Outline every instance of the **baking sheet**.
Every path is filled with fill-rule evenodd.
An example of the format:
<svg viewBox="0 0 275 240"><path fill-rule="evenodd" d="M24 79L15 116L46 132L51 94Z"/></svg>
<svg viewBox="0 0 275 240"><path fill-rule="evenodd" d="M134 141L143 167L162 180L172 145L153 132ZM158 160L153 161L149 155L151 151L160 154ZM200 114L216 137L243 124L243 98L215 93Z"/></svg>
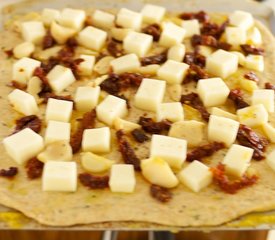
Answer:
<svg viewBox="0 0 275 240"><path fill-rule="evenodd" d="M141 1L133 0L121 0L117 1L107 0L65 0L46 0L41 1L33 0L29 1L7 0L0 0L0 7L2 10L2 14L0 14L0 29L4 22L8 21L11 17L27 13L31 11L39 11L44 8L48 7L60 9L66 7L87 8L94 8L105 9L127 7L138 11L142 8L143 4L148 2L165 6L170 11L178 12L185 11L193 11L204 10L210 12L231 12L237 9L251 12L255 16L266 25L270 28L275 27L274 20L274 14L272 9L264 5L254 1L248 0L207 0L148 0ZM132 222L120 222L85 225L80 225L63 228L57 228L44 226L26 217L18 212L0 205L0 229L17 229L40 230L56 230L60 229L65 230L103 230L107 229L120 230L169 230L175 232L185 230L204 230L208 231L217 230L230 230L263 229L268 229L275 228L275 212L261 213L252 213L228 224L215 227L191 228L176 228L163 226L155 224Z"/></svg>

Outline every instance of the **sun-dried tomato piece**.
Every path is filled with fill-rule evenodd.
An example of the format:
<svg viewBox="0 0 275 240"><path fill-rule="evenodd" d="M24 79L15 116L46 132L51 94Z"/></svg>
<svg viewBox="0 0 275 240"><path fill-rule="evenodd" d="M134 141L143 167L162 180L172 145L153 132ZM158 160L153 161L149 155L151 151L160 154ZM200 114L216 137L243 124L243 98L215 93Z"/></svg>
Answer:
<svg viewBox="0 0 275 240"><path fill-rule="evenodd" d="M7 86L22 90L25 90L27 87L27 85L23 83L19 83L19 82L13 80L12 82L11 80L11 82L7 84Z"/></svg>
<svg viewBox="0 0 275 240"><path fill-rule="evenodd" d="M195 160L202 161L204 157L208 157L212 155L216 152L224 148L225 148L225 144L220 142L214 142L212 143L206 144L198 147L193 150L187 154L187 161L191 162Z"/></svg>
<svg viewBox="0 0 275 240"><path fill-rule="evenodd" d="M264 53L264 49L262 48L257 47L247 44L243 44L241 45L240 45L242 49L245 54L261 55L265 54Z"/></svg>
<svg viewBox="0 0 275 240"><path fill-rule="evenodd" d="M10 50L4 50L4 52L7 56L9 58L13 57L13 49L8 49Z"/></svg>
<svg viewBox="0 0 275 240"><path fill-rule="evenodd" d="M179 16L180 18L184 20L188 20L197 19L199 22L204 23L209 21L210 20L210 16L205 12L204 11L200 11L198 12L189 12L181 13Z"/></svg>
<svg viewBox="0 0 275 240"><path fill-rule="evenodd" d="M143 76L141 74L137 73L127 73L127 72L119 75L119 78L121 85L122 90L126 89L130 87L139 87L143 79Z"/></svg>
<svg viewBox="0 0 275 240"><path fill-rule="evenodd" d="M233 89L235 90L231 90L229 95L228 98L234 102L236 109L239 109L244 108L249 106L250 105L246 102L244 100L242 96L242 91L239 89Z"/></svg>
<svg viewBox="0 0 275 240"><path fill-rule="evenodd" d="M203 69L197 65L191 64L189 68L186 76L183 82L184 83L188 83L194 81L196 82L200 80L201 79L205 79L209 78L209 76L207 72Z"/></svg>
<svg viewBox="0 0 275 240"><path fill-rule="evenodd" d="M160 122L155 122L152 118L140 117L139 122L139 123L142 127L143 130L148 133L155 134L160 134L164 131L168 131L170 128L172 123L170 121L166 120L164 120Z"/></svg>
<svg viewBox="0 0 275 240"><path fill-rule="evenodd" d="M54 94L55 93L47 92L43 93L43 92L38 95L42 98L43 98L43 103L47 103L50 97L51 98L59 100L69 101L74 102L74 100L73 100L71 95L66 95L62 96Z"/></svg>
<svg viewBox="0 0 275 240"><path fill-rule="evenodd" d="M173 195L172 194L169 189L153 184L152 184L150 188L150 193L152 197L159 201L164 203L169 202L172 198Z"/></svg>
<svg viewBox="0 0 275 240"><path fill-rule="evenodd" d="M31 116L26 116L16 120L16 124L15 131L12 133L16 133L26 128L30 128L31 129L37 133L39 133L41 131L42 123L41 119L40 119L35 115L29 115Z"/></svg>
<svg viewBox="0 0 275 240"><path fill-rule="evenodd" d="M109 186L109 176L97 176L87 173L83 173L79 174L79 179L82 184L87 187L91 189L101 189L108 188Z"/></svg>
<svg viewBox="0 0 275 240"><path fill-rule="evenodd" d="M237 138L238 141L240 145L241 145L254 149L253 158L253 159L257 160L261 160L265 158L264 153L268 144L268 140L265 138L259 135L249 127L245 125L241 124L238 131Z"/></svg>
<svg viewBox="0 0 275 240"><path fill-rule="evenodd" d="M107 49L110 54L114 57L119 57L123 55L124 53L124 51L121 43L113 39L110 39L107 43Z"/></svg>
<svg viewBox="0 0 275 240"><path fill-rule="evenodd" d="M222 50L229 51L231 49L232 45L228 43L224 42L218 42L217 48L220 49L224 49Z"/></svg>
<svg viewBox="0 0 275 240"><path fill-rule="evenodd" d="M10 178L10 179L14 177L16 174L17 176L18 170L18 168L16 167L11 167L8 169L1 169L0 172L0 177Z"/></svg>
<svg viewBox="0 0 275 240"><path fill-rule="evenodd" d="M164 63L167 59L167 51L161 53L160 54L151 56L145 57L142 58L141 61L142 66L144 66L152 64L160 64Z"/></svg>
<svg viewBox="0 0 275 240"><path fill-rule="evenodd" d="M38 77L41 81L43 85L49 85L47 76L46 76L47 74L44 69L45 68L40 67L36 67L38 68L35 68L33 75L34 76Z"/></svg>
<svg viewBox="0 0 275 240"><path fill-rule="evenodd" d="M111 73L106 80L103 81L100 85L101 89L105 91L110 94L114 95L119 93L121 89L119 79L119 75L115 74L116 73Z"/></svg>
<svg viewBox="0 0 275 240"><path fill-rule="evenodd" d="M142 32L150 35L153 36L153 40L156 41L158 41L160 37L161 33L161 28L159 24L154 23L154 24L149 25L146 27L142 29Z"/></svg>
<svg viewBox="0 0 275 240"><path fill-rule="evenodd" d="M136 129L132 131L131 130L131 134L136 141L140 143L142 143L149 140L149 137L145 134L143 130L140 129Z"/></svg>
<svg viewBox="0 0 275 240"><path fill-rule="evenodd" d="M41 177L42 175L43 170L44 166L44 163L40 161L36 158L33 158L28 161L27 162L25 167L27 172L27 175L29 179L36 179Z"/></svg>
<svg viewBox="0 0 275 240"><path fill-rule="evenodd" d="M268 89L275 90L275 84L269 83L271 82L266 82L265 85L265 89Z"/></svg>
<svg viewBox="0 0 275 240"><path fill-rule="evenodd" d="M224 32L226 27L228 26L229 22L227 19L225 22L220 25L216 24L217 23L205 22L203 25L201 29L201 34L204 35L209 35L214 37L218 40Z"/></svg>
<svg viewBox="0 0 275 240"><path fill-rule="evenodd" d="M140 160L137 156L130 144L126 137L126 136L122 130L120 130L116 132L117 141L118 141L119 150L125 163L133 165L135 170L138 171L140 171L141 170L140 165Z"/></svg>
<svg viewBox="0 0 275 240"><path fill-rule="evenodd" d="M211 168L211 170L213 174L213 180L216 185L223 191L230 194L234 194L240 190L246 187L248 187L256 183L257 182L259 177L255 175L250 176L244 175L241 179L232 181L229 180L228 176L225 175L225 167L224 165L220 163L215 167Z"/></svg>
<svg viewBox="0 0 275 240"><path fill-rule="evenodd" d="M201 116L204 120L208 122L209 120L210 115L209 113L203 104L198 95L199 94L193 93L188 93L190 94L182 95L181 98L181 103L188 105L196 109L200 112Z"/></svg>
<svg viewBox="0 0 275 240"><path fill-rule="evenodd" d="M200 35L196 34L192 36L191 41L192 46L195 47L199 45L203 45L212 47L217 48L218 46L218 42L213 36L207 35Z"/></svg>
<svg viewBox="0 0 275 240"><path fill-rule="evenodd" d="M51 34L50 30L49 29L43 39L42 44L43 49L45 49L50 48L54 46L56 42Z"/></svg>
<svg viewBox="0 0 275 240"><path fill-rule="evenodd" d="M93 25L93 21L91 16L87 16L84 23L85 26L92 26Z"/></svg>
<svg viewBox="0 0 275 240"><path fill-rule="evenodd" d="M251 71L249 72L245 74L244 73L244 78L245 78L252 81L259 82L259 78L258 77L254 72Z"/></svg>

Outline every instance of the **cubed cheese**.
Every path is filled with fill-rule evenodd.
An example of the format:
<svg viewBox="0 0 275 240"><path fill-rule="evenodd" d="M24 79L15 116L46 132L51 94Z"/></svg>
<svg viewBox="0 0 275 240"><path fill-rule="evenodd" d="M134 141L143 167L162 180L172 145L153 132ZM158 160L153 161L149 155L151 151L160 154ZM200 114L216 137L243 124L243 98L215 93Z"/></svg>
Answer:
<svg viewBox="0 0 275 240"><path fill-rule="evenodd" d="M165 160L171 167L176 169L180 169L182 165L186 158L187 145L187 141L185 140L171 137L159 135L153 135L150 150L150 157L159 157Z"/></svg>
<svg viewBox="0 0 275 240"><path fill-rule="evenodd" d="M261 33L257 27L254 27L249 30L248 29L247 36L247 44L254 45L261 45L262 43L262 38Z"/></svg>
<svg viewBox="0 0 275 240"><path fill-rule="evenodd" d="M226 172L238 177L242 177L242 176L245 172L249 166L251 161L254 150L250 148L235 144L233 144L228 151L226 155L223 160L223 164L225 165Z"/></svg>
<svg viewBox="0 0 275 240"><path fill-rule="evenodd" d="M79 111L87 112L90 111L97 106L99 98L100 92L100 88L99 86L95 87L91 87L87 86L88 87L78 87L75 95L74 102L75 100L76 109Z"/></svg>
<svg viewBox="0 0 275 240"><path fill-rule="evenodd" d="M117 130L122 130L127 133L132 132L133 130L141 128L141 125L138 124L130 121L126 121L126 120L120 118L116 118L114 121L114 128Z"/></svg>
<svg viewBox="0 0 275 240"><path fill-rule="evenodd" d="M268 123L264 123L262 126L262 128L265 134L272 143L275 143L275 129L272 125Z"/></svg>
<svg viewBox="0 0 275 240"><path fill-rule="evenodd" d="M165 80L167 83L171 84L182 83L186 75L189 68L189 65L185 63L179 62L172 60L167 60L159 69L157 73L157 76L161 79Z"/></svg>
<svg viewBox="0 0 275 240"><path fill-rule="evenodd" d="M137 55L132 53L132 54L125 55L121 57L115 59L110 62L110 64L114 72L118 74L125 72L133 72L138 71L138 70L141 65Z"/></svg>
<svg viewBox="0 0 275 240"><path fill-rule="evenodd" d="M124 50L128 53L134 53L140 57L141 57L145 56L150 49L152 45L153 41L153 37L150 35L142 33L140 33L132 31L133 32L129 32L129 33L123 41L123 46Z"/></svg>
<svg viewBox="0 0 275 240"><path fill-rule="evenodd" d="M81 62L78 66L78 72L80 75L89 76L92 74L93 69L95 62L95 56L87 55L80 55L80 57L78 58L85 60Z"/></svg>
<svg viewBox="0 0 275 240"><path fill-rule="evenodd" d="M32 76L35 69L41 65L41 62L33 59L24 57L24 58L21 59L14 63L12 73L12 79L20 83L27 84L27 82Z"/></svg>
<svg viewBox="0 0 275 240"><path fill-rule="evenodd" d="M226 42L234 46L239 46L237 45L245 44L247 40L247 35L246 30L243 29L239 27L226 27L225 32L225 34Z"/></svg>
<svg viewBox="0 0 275 240"><path fill-rule="evenodd" d="M53 99L54 98L50 98L48 101L46 111L46 117L45 115L46 121L48 121L52 120L56 121L69 122L70 120L73 108L73 102L69 101Z"/></svg>
<svg viewBox="0 0 275 240"><path fill-rule="evenodd" d="M90 152L85 152L81 154L81 163L84 169L90 172L97 173L105 172L106 171L110 169L110 168L114 163L115 162L108 159Z"/></svg>
<svg viewBox="0 0 275 240"><path fill-rule="evenodd" d="M112 29L111 27L110 35L111 33L111 37L118 41L121 41L122 42L127 35L132 31L134 31L133 29L127 28L123 28L113 27Z"/></svg>
<svg viewBox="0 0 275 240"><path fill-rule="evenodd" d="M231 113L222 109L215 107L214 106L211 110L211 114L213 115L227 118L237 121L238 119L237 115Z"/></svg>
<svg viewBox="0 0 275 240"><path fill-rule="evenodd" d="M55 92L59 93L61 92L75 82L76 80L72 71L70 68L67 68L60 65L56 65L47 75L47 78L51 87Z"/></svg>
<svg viewBox="0 0 275 240"><path fill-rule="evenodd" d="M250 54L245 58L245 62L244 66L249 69L254 70L261 72L265 71L264 70L264 57L260 55L254 55Z"/></svg>
<svg viewBox="0 0 275 240"><path fill-rule="evenodd" d="M43 8L42 15L42 20L45 26L50 26L54 20L55 21L58 20L60 16L60 11L55 9L45 8L44 10Z"/></svg>
<svg viewBox="0 0 275 240"><path fill-rule="evenodd" d="M143 17L143 21L150 24L156 23L160 23L164 16L166 12L166 9L163 7L155 5L149 4L145 4L141 11L141 13Z"/></svg>
<svg viewBox="0 0 275 240"><path fill-rule="evenodd" d="M142 16L141 14L130 10L125 8L121 8L117 15L116 20L116 24L124 28L128 28L136 30L140 30L142 22Z"/></svg>
<svg viewBox="0 0 275 240"><path fill-rule="evenodd" d="M211 78L207 79L203 79L199 80L197 86L197 90L198 94L202 101L205 106L208 107L222 105L225 103L230 92L230 90L221 78Z"/></svg>
<svg viewBox="0 0 275 240"><path fill-rule="evenodd" d="M95 11L92 16L92 21L93 25L99 28L108 29L112 28L114 25L115 20L115 16L112 14L99 10L95 10Z"/></svg>
<svg viewBox="0 0 275 240"><path fill-rule="evenodd" d="M31 42L24 42L16 46L13 50L14 57L15 57L19 59L25 57L30 57L32 53L33 53L35 49L35 45Z"/></svg>
<svg viewBox="0 0 275 240"><path fill-rule="evenodd" d="M196 19L192 19L194 20L186 20L182 21L182 24L183 30L184 28L186 32L185 37L188 38L193 37L191 36L198 34L196 35L200 35L200 25L198 20Z"/></svg>
<svg viewBox="0 0 275 240"><path fill-rule="evenodd" d="M179 102L174 102L170 103L163 103L157 108L156 117L157 121L161 121L166 119L172 122L175 122L180 121L184 119L184 113L182 104Z"/></svg>
<svg viewBox="0 0 275 240"><path fill-rule="evenodd" d="M179 182L177 178L166 161L161 158L154 157L149 159L143 160L141 162L141 166L142 174L145 178L148 181L153 184L167 188L172 188L178 185Z"/></svg>
<svg viewBox="0 0 275 240"><path fill-rule="evenodd" d="M162 101L164 97L166 85L166 82L164 81L157 80L144 78L134 98L134 103L136 107L144 110L153 111L155 112Z"/></svg>
<svg viewBox="0 0 275 240"><path fill-rule="evenodd" d="M201 122L193 120L189 120L191 121L180 121L172 124L172 125L169 131L168 136L176 138L184 139L187 141L188 147L194 147L200 145L203 139L204 135L204 130L205 124Z"/></svg>
<svg viewBox="0 0 275 240"><path fill-rule="evenodd" d="M51 32L51 34L55 41L59 44L64 44L78 32L74 29L62 26L54 21L55 22L52 22L50 30Z"/></svg>
<svg viewBox="0 0 275 240"><path fill-rule="evenodd" d="M127 104L125 100L112 95L108 95L96 108L97 117L98 119L106 124L111 125L109 126L113 125L115 119L118 117L122 118L126 116L128 112L127 108Z"/></svg>
<svg viewBox="0 0 275 240"><path fill-rule="evenodd" d="M243 53L236 51L230 51L230 53L236 55L238 57L238 61L239 65L244 66L245 62L245 57Z"/></svg>
<svg viewBox="0 0 275 240"><path fill-rule="evenodd" d="M226 51L220 49L215 52L206 59L206 69L209 73L222 78L226 78L237 71L238 67L238 58L236 55Z"/></svg>
<svg viewBox="0 0 275 240"><path fill-rule="evenodd" d="M253 92L252 99L252 105L263 104L267 111L271 113L274 112L274 90L268 89L262 89L260 90L256 90Z"/></svg>
<svg viewBox="0 0 275 240"><path fill-rule="evenodd" d="M71 127L70 123L54 121L49 121L45 133L45 138L44 136L45 142L45 144L47 144L59 141L70 141L70 133Z"/></svg>
<svg viewBox="0 0 275 240"><path fill-rule="evenodd" d="M229 16L229 21L230 25L242 28L245 30L247 30L253 26L254 22L254 20L252 14L247 12L236 10Z"/></svg>
<svg viewBox="0 0 275 240"><path fill-rule="evenodd" d="M211 141L222 142L227 146L229 147L236 139L239 127L239 122L233 120L228 118L211 115L209 120L208 129L208 139Z"/></svg>
<svg viewBox="0 0 275 240"><path fill-rule="evenodd" d="M14 89L8 96L8 100L15 110L27 116L28 115L33 115L37 114L38 110L38 107L35 98L30 94L18 89Z"/></svg>
<svg viewBox="0 0 275 240"><path fill-rule="evenodd" d="M256 105L255 105L240 109L237 111L237 115L240 123L243 124L247 125L251 127L255 127L267 122L268 120L268 113L265 108L262 104L258 104Z"/></svg>
<svg viewBox="0 0 275 240"><path fill-rule="evenodd" d="M186 50L185 45L181 44L177 44L169 48L167 55L167 57L168 59L180 62L182 62L184 58Z"/></svg>
<svg viewBox="0 0 275 240"><path fill-rule="evenodd" d="M86 17L86 14L84 10L74 9L68 8L66 8L62 10L61 13L60 18L59 16L58 21L61 25L66 27L75 29L79 31L82 27L83 28Z"/></svg>
<svg viewBox="0 0 275 240"><path fill-rule="evenodd" d="M176 44L178 44L182 43L186 33L186 30L179 26L171 22L167 22L163 24L163 30L160 37L159 44L165 47L170 47Z"/></svg>
<svg viewBox="0 0 275 240"><path fill-rule="evenodd" d="M136 183L135 174L133 165L121 164L115 164L113 165L112 165L109 183L110 188L112 192L130 193L134 192Z"/></svg>
<svg viewBox="0 0 275 240"><path fill-rule="evenodd" d="M100 29L90 26L88 26L79 33L78 38L77 38L79 43L83 46L89 49L91 49L97 51L101 50L103 46L106 41L107 37L107 33L104 31Z"/></svg>
<svg viewBox="0 0 275 240"><path fill-rule="evenodd" d="M267 155L266 159L266 163L270 166L273 171L275 171L275 150L272 151L272 152Z"/></svg>
<svg viewBox="0 0 275 240"><path fill-rule="evenodd" d="M68 162L54 161L50 161L45 163L43 171L42 180L42 190L45 191L50 191L71 192L75 192L77 189L77 167L76 162Z"/></svg>
<svg viewBox="0 0 275 240"><path fill-rule="evenodd" d="M36 156L39 152L43 150L44 145L43 142L43 138L32 130L28 128L26 128L8 137L3 140L3 144L5 148L6 151L11 158L19 164L22 164L28 160Z"/></svg>
<svg viewBox="0 0 275 240"><path fill-rule="evenodd" d="M90 151L96 153L105 153L110 151L111 147L111 137L110 128L108 127L101 127L103 128L87 129L85 130L83 135L82 144L82 150L85 151Z"/></svg>
<svg viewBox="0 0 275 240"><path fill-rule="evenodd" d="M195 192L198 192L209 185L212 181L213 176L210 170L207 166L200 162L196 160L195 160L182 170L179 174L179 178L182 183L190 189Z"/></svg>
<svg viewBox="0 0 275 240"><path fill-rule="evenodd" d="M28 21L22 23L21 26L22 35L25 41L29 42L33 42L35 44L40 44L46 34L46 31L44 26L42 22L38 21Z"/></svg>

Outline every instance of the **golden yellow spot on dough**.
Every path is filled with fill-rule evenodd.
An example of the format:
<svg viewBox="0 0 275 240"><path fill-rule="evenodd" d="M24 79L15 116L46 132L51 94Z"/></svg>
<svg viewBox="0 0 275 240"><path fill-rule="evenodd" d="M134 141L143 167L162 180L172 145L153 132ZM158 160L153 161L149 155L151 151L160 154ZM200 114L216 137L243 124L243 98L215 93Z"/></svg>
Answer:
<svg viewBox="0 0 275 240"><path fill-rule="evenodd" d="M253 227L258 226L264 224L275 224L275 215L270 215L256 214L252 214L254 215L249 215L244 217L239 221L237 222L229 223L228 226L237 227Z"/></svg>
<svg viewBox="0 0 275 240"><path fill-rule="evenodd" d="M13 212L1 212L0 215L0 222L4 222L8 227L13 228L21 228L23 227L23 223L25 218L21 213Z"/></svg>

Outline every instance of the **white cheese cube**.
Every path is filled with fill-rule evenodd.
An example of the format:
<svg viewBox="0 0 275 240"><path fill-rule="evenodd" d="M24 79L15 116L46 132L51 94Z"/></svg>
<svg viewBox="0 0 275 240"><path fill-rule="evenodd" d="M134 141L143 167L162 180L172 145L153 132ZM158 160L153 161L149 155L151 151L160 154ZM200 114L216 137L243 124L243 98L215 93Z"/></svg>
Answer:
<svg viewBox="0 0 275 240"><path fill-rule="evenodd" d="M242 28L242 29L247 30L253 26L254 24L254 20L252 14L247 12L236 10L229 16L229 21L230 25Z"/></svg>
<svg viewBox="0 0 275 240"><path fill-rule="evenodd" d="M233 120L228 118L211 115L209 120L208 129L208 139L211 141L222 142L228 147L232 144L233 144L236 139L239 127L239 122Z"/></svg>
<svg viewBox="0 0 275 240"><path fill-rule="evenodd" d="M110 62L110 64L114 72L118 74L125 72L134 72L138 71L138 70L141 65L137 55L132 53L132 54L125 55L121 57L115 59Z"/></svg>
<svg viewBox="0 0 275 240"><path fill-rule="evenodd" d="M86 129L84 132L82 142L82 150L85 151L90 151L96 153L106 153L110 151L111 147L111 137L110 128L108 127L101 127L103 128L90 129Z"/></svg>
<svg viewBox="0 0 275 240"><path fill-rule="evenodd" d="M267 155L266 159L266 163L270 166L273 171L275 171L275 150L272 151L272 152Z"/></svg>
<svg viewBox="0 0 275 240"><path fill-rule="evenodd" d="M254 45L261 45L262 43L262 38L261 33L257 27L254 27L249 30L248 29L247 36L247 44Z"/></svg>
<svg viewBox="0 0 275 240"><path fill-rule="evenodd" d="M58 21L61 25L66 27L75 29L79 31L82 27L83 28L86 17L86 14L84 10L74 9L68 8L66 8L62 10L61 13L60 18L59 16Z"/></svg>
<svg viewBox="0 0 275 240"><path fill-rule="evenodd" d="M254 150L250 148L235 144L233 144L228 151L223 160L223 164L225 165L226 172L238 177L242 177L245 172L249 166L251 161Z"/></svg>
<svg viewBox="0 0 275 240"><path fill-rule="evenodd" d="M265 71L264 70L264 57L260 55L255 55L249 54L245 59L245 61L244 66L249 69L254 70L261 72Z"/></svg>
<svg viewBox="0 0 275 240"><path fill-rule="evenodd" d="M45 117L47 122L51 120L65 122L69 122L70 120L73 108L73 102L69 101L53 99L54 98L50 98L48 101L46 109L46 115Z"/></svg>
<svg viewBox="0 0 275 240"><path fill-rule="evenodd" d="M161 158L154 157L149 159L143 160L141 162L141 166L142 174L145 178L147 180L151 183L154 184L167 188L172 188L178 185L179 182L177 178L166 161Z"/></svg>
<svg viewBox="0 0 275 240"><path fill-rule="evenodd" d="M179 169L183 166L182 165L186 158L187 146L187 141L185 140L171 137L159 135L154 135L152 136L152 140L150 148L150 158L155 157L159 157L166 161L172 168Z"/></svg>
<svg viewBox="0 0 275 240"><path fill-rule="evenodd" d="M104 31L100 29L93 27L89 26L85 28L79 33L77 40L78 39L79 44L89 49L91 49L97 51L101 50L105 43L107 38L107 33Z"/></svg>
<svg viewBox="0 0 275 240"><path fill-rule="evenodd" d="M166 12L166 9L163 7L155 5L149 4L145 4L141 11L141 13L143 17L143 21L150 24L156 23L160 23L164 16Z"/></svg>
<svg viewBox="0 0 275 240"><path fill-rule="evenodd" d="M237 71L238 67L238 58L236 55L226 51L220 49L215 52L206 59L206 69L209 73L222 78L226 78Z"/></svg>
<svg viewBox="0 0 275 240"><path fill-rule="evenodd" d="M80 55L80 57L78 58L85 60L78 65L78 70L80 75L89 76L92 74L93 69L95 62L95 56L87 55Z"/></svg>
<svg viewBox="0 0 275 240"><path fill-rule="evenodd" d="M33 53L35 49L35 45L31 42L24 42L16 46L13 50L14 57L18 58L18 59L26 57L30 57L32 53Z"/></svg>
<svg viewBox="0 0 275 240"><path fill-rule="evenodd" d="M136 129L140 129L141 127L142 126L138 124L133 122L124 120L120 118L116 118L114 121L114 128L117 130L122 130L126 133L132 132L132 131Z"/></svg>
<svg viewBox="0 0 275 240"><path fill-rule="evenodd" d="M264 123L262 126L262 128L265 134L272 143L275 143L275 129L272 125L268 123Z"/></svg>
<svg viewBox="0 0 275 240"><path fill-rule="evenodd" d="M205 106L208 107L222 105L225 103L230 92L230 90L221 78L211 78L207 79L203 79L199 80L197 86L197 90L198 94L202 101Z"/></svg>
<svg viewBox="0 0 275 240"><path fill-rule="evenodd" d="M77 167L76 162L69 162L53 161L49 161L45 163L43 171L42 180L42 190L44 191L48 191L71 192L75 192L77 189Z"/></svg>
<svg viewBox="0 0 275 240"><path fill-rule="evenodd" d="M33 59L24 57L13 64L12 77L13 80L18 82L20 83L27 84L27 82L32 76L35 69L41 65L41 62Z"/></svg>
<svg viewBox="0 0 275 240"><path fill-rule="evenodd" d="M126 116L128 112L127 108L127 104L125 100L112 95L108 95L96 108L97 118L101 121L108 125L112 126L114 122L114 121L117 117L122 118Z"/></svg>
<svg viewBox="0 0 275 240"><path fill-rule="evenodd" d="M49 84L54 91L58 93L62 92L65 89L75 82L76 80L72 71L70 68L67 68L60 65L56 65L47 75L47 79L48 77Z"/></svg>
<svg viewBox="0 0 275 240"><path fill-rule="evenodd" d="M145 56L150 49L152 45L153 41L153 37L150 35L142 33L140 33L132 31L133 32L129 32L129 33L123 41L123 46L124 50L128 53L134 53L140 57L141 57Z"/></svg>
<svg viewBox="0 0 275 240"><path fill-rule="evenodd" d="M260 90L255 90L253 91L252 100L252 105L263 104L267 111L271 113L274 112L274 90L268 89L262 89Z"/></svg>
<svg viewBox="0 0 275 240"><path fill-rule="evenodd" d="M124 39L129 33L130 32L135 30L128 28L124 28L112 27L110 31L111 37L118 41L121 41L121 43Z"/></svg>
<svg viewBox="0 0 275 240"><path fill-rule="evenodd" d="M268 120L268 113L265 108L262 104L258 104L256 105L255 105L240 109L237 111L237 115L240 123L251 127L255 127L267 122Z"/></svg>
<svg viewBox="0 0 275 240"><path fill-rule="evenodd" d="M182 83L186 75L189 68L189 65L185 63L179 62L172 60L167 60L159 69L157 73L157 76L161 79L165 80L167 83L172 84Z"/></svg>
<svg viewBox="0 0 275 240"><path fill-rule="evenodd" d="M189 120L191 121L180 121L172 124L169 131L168 136L176 138L184 139L186 140L189 147L194 147L200 145L203 140L204 134L204 130L205 124L201 122L193 120Z"/></svg>
<svg viewBox="0 0 275 240"><path fill-rule="evenodd" d="M182 183L190 189L195 192L199 192L200 191L204 188L211 184L213 176L210 170L207 166L200 162L196 160L195 160L182 170L179 174L179 178Z"/></svg>
<svg viewBox="0 0 275 240"><path fill-rule="evenodd" d="M45 26L50 26L52 23L53 22L59 19L60 15L60 11L55 9L45 8L44 10L43 8L42 15L42 20Z"/></svg>
<svg viewBox="0 0 275 240"><path fill-rule="evenodd" d="M46 34L46 31L44 26L42 22L38 21L29 21L21 23L21 27L22 35L25 41L29 42L33 42L35 44L40 44Z"/></svg>
<svg viewBox="0 0 275 240"><path fill-rule="evenodd" d="M62 26L54 21L55 22L52 22L50 30L51 32L51 34L55 41L59 44L65 44L69 39L70 38L74 36L78 32L74 29Z"/></svg>
<svg viewBox="0 0 275 240"><path fill-rule="evenodd" d="M35 98L30 94L18 89L14 89L8 96L8 100L15 110L27 116L28 115L35 115L38 111L38 107Z"/></svg>
<svg viewBox="0 0 275 240"><path fill-rule="evenodd" d="M8 137L3 140L3 144L5 148L6 151L11 158L19 164L22 164L28 160L36 156L39 152L43 150L44 146L43 142L43 138L32 130L28 128L26 128Z"/></svg>
<svg viewBox="0 0 275 240"><path fill-rule="evenodd" d="M98 155L94 154L90 152L83 152L85 153L81 153L81 163L84 169L90 172L97 173L105 172L106 171L110 169L110 168L114 163L115 162L108 159Z"/></svg>
<svg viewBox="0 0 275 240"><path fill-rule="evenodd" d="M75 95L74 102L75 100L76 109L79 111L87 112L90 111L97 106L100 94L100 88L99 86L95 87L91 87L87 86L89 87L78 87Z"/></svg>
<svg viewBox="0 0 275 240"><path fill-rule="evenodd" d="M141 14L130 10L125 8L121 8L117 15L116 20L116 24L124 28L128 28L136 30L140 30L142 22L142 16Z"/></svg>
<svg viewBox="0 0 275 240"><path fill-rule="evenodd" d="M233 120L238 121L238 119L237 115L231 113L219 108L215 107L214 106L211 110L211 114L217 116L228 118Z"/></svg>
<svg viewBox="0 0 275 240"><path fill-rule="evenodd" d="M186 20L182 21L182 25L181 23L182 28L186 30L185 38L189 38L193 36L194 35L200 35L200 25L198 20L196 19L192 19L194 20Z"/></svg>
<svg viewBox="0 0 275 240"><path fill-rule="evenodd" d="M59 141L70 141L70 133L71 127L70 123L54 121L49 121L45 133L45 138L44 136L45 142L45 144L47 144Z"/></svg>
<svg viewBox="0 0 275 240"><path fill-rule="evenodd" d="M165 47L170 47L174 45L182 43L186 33L186 30L173 23L169 22L167 22L163 24L163 30L160 37L159 44Z"/></svg>
<svg viewBox="0 0 275 240"><path fill-rule="evenodd" d="M130 193L134 192L136 183L135 174L134 170L133 165L121 164L113 164L111 170L109 184L110 188L112 192Z"/></svg>
<svg viewBox="0 0 275 240"><path fill-rule="evenodd" d="M93 25L99 28L105 29L109 29L113 27L114 25L115 20L115 16L112 14L99 10L95 10L95 11L92 16L92 21Z"/></svg>
<svg viewBox="0 0 275 240"><path fill-rule="evenodd" d="M144 78L134 98L134 103L136 107L144 110L153 111L155 112L163 100L165 92L166 84L166 82L164 81L157 80Z"/></svg>
<svg viewBox="0 0 275 240"><path fill-rule="evenodd" d="M184 119L184 113L182 104L179 102L174 102L170 103L162 103L158 108L156 114L156 119L158 122L166 119L170 121L175 122L180 121Z"/></svg>
<svg viewBox="0 0 275 240"><path fill-rule="evenodd" d="M170 60L179 61L177 62L182 62L184 58L186 50L185 45L181 44L177 44L169 48L167 55L167 58Z"/></svg>
<svg viewBox="0 0 275 240"><path fill-rule="evenodd" d="M237 45L245 44L247 40L247 35L246 30L243 29L238 27L226 27L225 32L225 36L226 42L234 46L239 46Z"/></svg>
<svg viewBox="0 0 275 240"><path fill-rule="evenodd" d="M229 52L237 56L238 57L238 61L239 65L244 66L245 62L245 57L243 53L236 51L231 51Z"/></svg>

